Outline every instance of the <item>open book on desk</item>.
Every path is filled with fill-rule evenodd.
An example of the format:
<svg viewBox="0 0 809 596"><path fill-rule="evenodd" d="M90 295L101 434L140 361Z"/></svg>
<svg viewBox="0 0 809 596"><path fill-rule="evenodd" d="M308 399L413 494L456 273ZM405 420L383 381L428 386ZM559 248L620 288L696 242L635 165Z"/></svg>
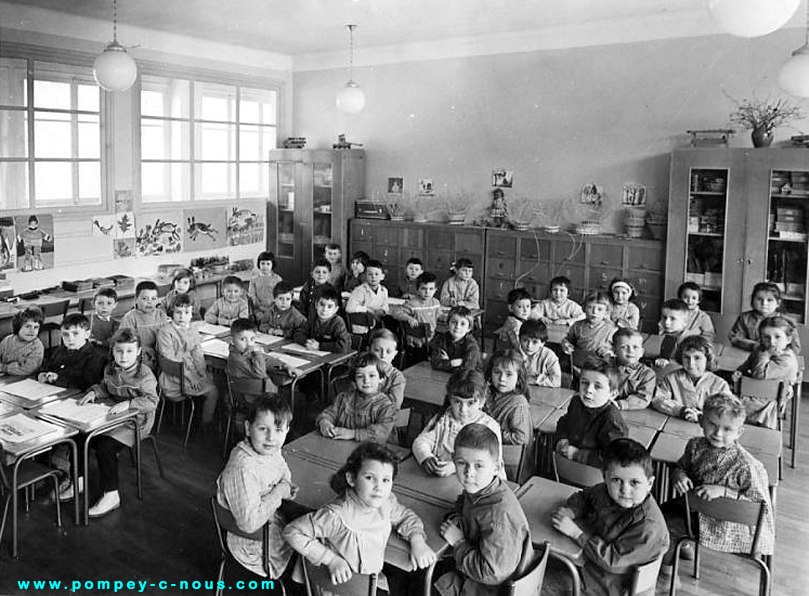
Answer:
<svg viewBox="0 0 809 596"><path fill-rule="evenodd" d="M41 439L50 435L59 433L63 427L30 417L24 413L18 413L0 420L0 440L5 450L14 453L19 451L22 444Z"/></svg>
<svg viewBox="0 0 809 596"><path fill-rule="evenodd" d="M211 338L201 342L200 345L204 354L207 355L227 359L229 354L229 343L221 339L215 338Z"/></svg>
<svg viewBox="0 0 809 596"><path fill-rule="evenodd" d="M230 328L226 326L210 324L204 321L196 322L197 329L199 333L216 337L222 337L230 334Z"/></svg>
<svg viewBox="0 0 809 596"><path fill-rule="evenodd" d="M293 352L315 356L322 357L328 356L331 352L327 351L311 349L297 343L292 343L280 347L282 350Z"/></svg>
<svg viewBox="0 0 809 596"><path fill-rule="evenodd" d="M33 379L24 379L17 382L2 386L2 392L21 399L29 407L35 406L57 398L62 396L69 391L64 388L45 383L41 383Z"/></svg>
<svg viewBox="0 0 809 596"><path fill-rule="evenodd" d="M269 352L268 355L276 359L281 361L289 366L293 368L301 368L311 364L310 361L283 353L279 352Z"/></svg>
<svg viewBox="0 0 809 596"><path fill-rule="evenodd" d="M64 421L72 426L81 430L89 430L94 426L102 422L106 421L109 415L110 406L104 404L94 403L79 405L77 400L67 399L48 404L39 409L38 412Z"/></svg>
<svg viewBox="0 0 809 596"><path fill-rule="evenodd" d="M255 342L260 345L265 346L271 346L284 341L284 338L282 337L259 332L255 334Z"/></svg>

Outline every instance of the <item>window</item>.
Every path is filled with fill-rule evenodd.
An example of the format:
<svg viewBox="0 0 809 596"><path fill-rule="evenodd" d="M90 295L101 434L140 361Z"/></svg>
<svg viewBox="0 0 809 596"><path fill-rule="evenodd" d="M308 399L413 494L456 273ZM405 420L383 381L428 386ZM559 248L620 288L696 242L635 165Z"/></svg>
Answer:
<svg viewBox="0 0 809 596"><path fill-rule="evenodd" d="M144 203L238 199L268 196L268 151L276 147L277 90L198 81L189 79L143 75L141 89L141 196Z"/></svg>
<svg viewBox="0 0 809 596"><path fill-rule="evenodd" d="M22 58L0 58L0 209L18 209L75 206L96 206L101 204L102 172L102 154L101 91L94 81L89 68Z"/></svg>

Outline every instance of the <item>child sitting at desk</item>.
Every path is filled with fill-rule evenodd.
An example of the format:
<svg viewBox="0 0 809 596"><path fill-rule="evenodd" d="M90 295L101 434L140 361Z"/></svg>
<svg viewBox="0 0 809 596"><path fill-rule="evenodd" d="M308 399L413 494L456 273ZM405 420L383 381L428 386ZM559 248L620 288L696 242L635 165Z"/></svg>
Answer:
<svg viewBox="0 0 809 596"><path fill-rule="evenodd" d="M759 282L754 286L751 297L751 310L742 312L734 323L729 335L729 340L734 347L749 351L754 350L759 344L759 324L764 318L778 314L784 314L783 310L781 292L777 284L770 282ZM792 345L793 351L798 355L801 351L799 335L795 334Z"/></svg>
<svg viewBox="0 0 809 596"><path fill-rule="evenodd" d="M424 266L422 260L416 257L410 257L406 262L405 270L403 279L399 281L398 285L396 289L395 296L402 298L406 300L415 297L418 292L419 277L424 273Z"/></svg>
<svg viewBox="0 0 809 596"><path fill-rule="evenodd" d="M277 385L282 383L286 377L293 377L297 375L296 369L265 353L260 345L256 344L256 335L257 331L255 323L249 319L236 319L231 326L231 342L225 371L229 379L272 379L271 385L267 387L267 392L277 392Z"/></svg>
<svg viewBox="0 0 809 596"><path fill-rule="evenodd" d="M307 323L298 329L294 335L295 342L310 349L341 353L348 353L351 348L351 337L342 318L337 315L340 303L340 297L333 288L327 288L320 296L317 301L315 312L309 315Z"/></svg>
<svg viewBox="0 0 809 596"><path fill-rule="evenodd" d="M273 304L275 295L274 289L282 280L281 276L275 272L276 264L275 255L269 251L262 251L257 258L256 263L257 270L252 273L248 288L248 300L252 308L253 316L259 324L263 324L268 319L269 311Z"/></svg>
<svg viewBox="0 0 809 596"><path fill-rule="evenodd" d="M347 292L351 292L365 281L365 267L370 258L368 254L363 251L357 251L352 257L342 290Z"/></svg>
<svg viewBox="0 0 809 596"><path fill-rule="evenodd" d="M584 556L583 577L587 593L605 596L630 593L635 567L654 560L668 550L670 541L665 519L651 493L654 480L652 459L643 445L631 439L621 438L611 442L604 451L602 467L604 482L569 496L565 506L559 508L552 514L552 524L557 530L573 539L582 547Z"/></svg>
<svg viewBox="0 0 809 596"><path fill-rule="evenodd" d="M85 391L92 385L99 382L102 378L106 359L94 347L89 341L90 333L90 323L86 316L78 313L72 313L65 316L61 325L61 334L62 344L54 348L50 354L43 363L38 378L40 382L52 384L61 387L77 389Z"/></svg>
<svg viewBox="0 0 809 596"><path fill-rule="evenodd" d="M155 351L158 330L170 320L162 309L157 308L158 302L158 289L156 284L152 281L147 280L137 283L135 294L136 298L135 307L126 313L121 321L121 328L134 328L140 337L144 361L152 370L156 371L157 363Z"/></svg>
<svg viewBox="0 0 809 596"><path fill-rule="evenodd" d="M379 390L386 395L395 406L397 410L401 408L404 397L406 382L405 375L393 365L393 361L398 353L398 341L396 335L387 328L379 328L372 331L369 340L369 351L381 360L380 368L383 379Z"/></svg>
<svg viewBox="0 0 809 596"><path fill-rule="evenodd" d="M44 320L43 312L37 306L29 306L23 310L16 312L12 320L12 334L7 336L0 341L0 373L19 376L29 376L38 371L42 363L44 354L44 347L38 336L40 327Z"/></svg>
<svg viewBox="0 0 809 596"><path fill-rule="evenodd" d="M523 367L527 384L545 387L561 387L562 375L558 357L554 351L545 345L548 339L548 331L546 325L540 320L527 320L521 326L519 332L520 345L523 358Z"/></svg>
<svg viewBox="0 0 809 596"><path fill-rule="evenodd" d="M585 318L584 312L581 306L569 297L572 285L571 280L564 276L557 276L550 280L550 297L542 300L533 306L530 318L542 320L546 325L562 325L569 326L576 322Z"/></svg>
<svg viewBox="0 0 809 596"><path fill-rule="evenodd" d="M694 335L686 338L681 342L674 359L683 367L668 373L658 385L651 403L653 408L663 413L693 422L698 422L705 398L710 395L720 393L732 396L731 389L726 381L712 372L716 365L716 358L711 344L702 336Z"/></svg>
<svg viewBox="0 0 809 596"><path fill-rule="evenodd" d="M118 297L116 291L110 287L102 287L97 290L93 299L93 312L89 315L91 333L90 340L93 344L105 351L109 349L109 340L113 336L120 326L120 322L113 317L113 313L117 304Z"/></svg>
<svg viewBox="0 0 809 596"><path fill-rule="evenodd" d="M612 346L612 336L616 329L609 317L610 317L611 302L608 293L597 291L589 294L585 299L585 307L586 319L573 323L561 345L563 353L571 354L576 350L583 350L603 358L613 357Z"/></svg>
<svg viewBox="0 0 809 596"><path fill-rule="evenodd" d="M163 326L157 334L157 351L162 357L175 362L183 362L183 385L185 396L180 393L180 379L160 371L159 381L164 397L170 401L180 401L187 396L204 396L202 415L202 424L207 427L212 421L219 395L216 387L209 379L204 356L200 343L200 334L196 327L191 325L193 306L189 296L182 294L175 299L170 314L171 322Z"/></svg>
<svg viewBox="0 0 809 596"><path fill-rule="evenodd" d="M483 412L485 401L485 381L482 374L476 370L465 369L454 372L450 377L446 386L446 395L443 412L435 415L416 438L412 446L413 455L416 460L428 474L443 477L449 476L456 472L453 458L455 438L463 427L474 422L480 423L492 429L501 445L501 433L499 424L491 417Z"/></svg>
<svg viewBox="0 0 809 596"><path fill-rule="evenodd" d="M311 317L314 313L319 299L326 291L334 291L340 298L340 295L336 288L329 282L329 276L331 268L331 264L324 258L315 260L309 278L303 285L300 291L298 303L300 307L300 312L307 317ZM337 307L341 306L340 302Z"/></svg>
<svg viewBox="0 0 809 596"><path fill-rule="evenodd" d="M292 483L291 473L283 457L282 448L292 423L292 412L287 402L278 396L263 395L253 406L247 419L244 423L245 438L232 449L228 462L216 482L218 503L231 511L238 528L246 533L254 533L269 522L269 570L271 578L280 578L292 556L292 551L282 534L285 521L278 511L284 499L293 499L297 489ZM263 553L262 542L228 533L226 537L229 550L243 567L256 575L265 576L262 558Z"/></svg>
<svg viewBox="0 0 809 596"><path fill-rule="evenodd" d="M508 349L519 350L520 346L519 331L522 325L527 321L531 311L531 295L523 288L516 288L509 291L507 297L509 314L504 323L495 333L496 344L498 349Z"/></svg>
<svg viewBox="0 0 809 596"><path fill-rule="evenodd" d="M175 270L172 281L172 286L164 298L163 303L163 308L165 312L169 312L177 296L184 294L189 295L193 309L192 312L192 320L196 321L201 319L201 307L196 289L196 278L192 270L185 268Z"/></svg>
<svg viewBox="0 0 809 596"><path fill-rule="evenodd" d="M472 313L466 306L456 306L451 308L448 314L448 331L444 333L437 333L430 342L430 363L435 370L454 371L461 369L477 369L480 365L480 349L477 342L470 333L473 325L473 318Z"/></svg>
<svg viewBox="0 0 809 596"><path fill-rule="evenodd" d="M640 323L640 313L638 308L632 301L635 296L635 290L630 280L623 278L615 278L609 283L610 295L612 303L610 317L614 325L619 328L628 328L637 330Z"/></svg>
<svg viewBox="0 0 809 596"><path fill-rule="evenodd" d="M488 383L488 398L486 404L486 411L500 426L503 444L518 445L527 445L533 433L533 424L529 405L526 395L526 387L522 355L516 350L507 349L496 352L488 362L486 378Z"/></svg>
<svg viewBox="0 0 809 596"><path fill-rule="evenodd" d="M592 466L601 466L603 451L612 440L627 436L628 428L614 402L618 386L618 371L610 362L594 357L589 357L583 362L579 384L579 390L569 403L566 413L558 420L556 432L556 452L563 457Z"/></svg>
<svg viewBox="0 0 809 596"><path fill-rule="evenodd" d="M473 277L474 270L472 261L467 258L459 258L453 265L454 275L446 280L443 285L441 290L440 301L442 305L447 307L464 306L471 311L480 309L479 288L478 284Z"/></svg>
<svg viewBox="0 0 809 596"><path fill-rule="evenodd" d="M460 430L454 443L454 462L457 478L464 490L453 511L440 528L441 535L452 548L452 558L455 569L440 576L434 586L442 596L463 594L492 595L499 594L501 584L524 574L534 556L528 521L514 493L500 475L499 441L495 433L484 425L472 423Z"/></svg>
<svg viewBox="0 0 809 596"><path fill-rule="evenodd" d="M405 301L404 305L400 308L393 310L392 317L414 328L421 324L427 324L427 340L405 334L405 349L408 353L424 351L428 342L434 336L441 307L439 300L434 297L437 289L437 278L432 272L425 272L420 275L415 282L416 292ZM424 359L423 354L419 359Z"/></svg>
<svg viewBox="0 0 809 596"><path fill-rule="evenodd" d="M263 318L259 323L259 328L262 332L287 339L292 339L296 332L306 324L306 319L293 305L293 288L291 284L281 281L275 285L272 291L274 300L264 313Z"/></svg>
<svg viewBox="0 0 809 596"><path fill-rule="evenodd" d="M339 243L328 243L324 250L324 258L329 262L331 267L328 282L340 293L345 283L347 272L346 268L342 265L342 249Z"/></svg>
<svg viewBox="0 0 809 596"><path fill-rule="evenodd" d="M333 584L347 582L354 573L381 574L388 540L392 528L410 544L411 558L417 569L429 567L437 557L427 544L422 521L412 510L400 504L391 489L398 469L395 455L383 446L373 443L364 443L354 450L343 467L331 478L331 487L338 495L333 501L314 512L300 517L286 525L283 532L285 538L292 548L314 565L327 565Z"/></svg>
<svg viewBox="0 0 809 596"><path fill-rule="evenodd" d="M706 338L708 341L713 343L715 338L715 329L711 320L708 314L700 309L700 305L702 298L702 290L699 285L694 282L684 282L679 286L677 296L681 300L688 306L688 312L686 322L686 329L691 332L696 332Z"/></svg>
<svg viewBox="0 0 809 596"><path fill-rule="evenodd" d="M678 299L665 300L661 307L661 316L658 327L660 332L660 344L659 353L655 355L654 364L655 369L660 370L670 365L674 358L678 348L684 339L699 333L696 329L687 329L688 308L682 300Z"/></svg>
<svg viewBox="0 0 809 596"><path fill-rule="evenodd" d="M639 331L624 327L617 330L613 337L613 349L615 353L615 362L619 372L619 385L615 403L619 410L638 410L647 408L650 404L654 394L657 381L655 372L648 366L640 361L644 354L643 337Z"/></svg>
<svg viewBox="0 0 809 596"><path fill-rule="evenodd" d="M236 276L229 275L223 279L221 289L222 293L222 297L216 299L206 312L204 318L207 323L218 325L228 326L235 320L239 318L247 318L249 315L249 309L248 302L245 296L242 281Z"/></svg>
<svg viewBox="0 0 809 596"><path fill-rule="evenodd" d="M334 439L365 441L369 440L384 444L392 431L397 408L385 394L380 391L382 380L382 361L373 354L366 352L357 356L353 361L349 375L354 384L352 388L337 395L333 403L321 412L316 419L316 425L323 436Z"/></svg>
<svg viewBox="0 0 809 596"><path fill-rule="evenodd" d="M345 309L348 314L365 312L371 314L378 322L389 312L388 294L387 289L381 284L385 277L383 265L379 261L369 260L366 266L364 283L352 290ZM368 328L363 325L354 325L350 332L357 334L363 334L368 332Z"/></svg>

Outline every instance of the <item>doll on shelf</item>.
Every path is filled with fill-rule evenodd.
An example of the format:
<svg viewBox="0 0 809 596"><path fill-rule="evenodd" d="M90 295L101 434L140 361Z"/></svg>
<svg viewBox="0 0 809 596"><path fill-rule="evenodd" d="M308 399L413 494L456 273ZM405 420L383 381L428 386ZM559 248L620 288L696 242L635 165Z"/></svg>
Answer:
<svg viewBox="0 0 809 596"><path fill-rule="evenodd" d="M508 217L508 212L504 192L501 188L495 188L493 192L493 199L492 204L489 210L489 216L492 226L501 228L507 227Z"/></svg>

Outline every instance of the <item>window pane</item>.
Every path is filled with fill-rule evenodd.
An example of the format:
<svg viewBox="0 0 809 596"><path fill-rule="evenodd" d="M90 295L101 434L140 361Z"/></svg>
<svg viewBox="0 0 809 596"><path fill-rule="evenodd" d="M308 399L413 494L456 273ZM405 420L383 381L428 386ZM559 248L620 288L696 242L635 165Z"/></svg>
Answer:
<svg viewBox="0 0 809 596"><path fill-rule="evenodd" d="M0 110L0 157L27 157L27 113L22 111Z"/></svg>
<svg viewBox="0 0 809 596"><path fill-rule="evenodd" d="M197 185L196 199L209 200L231 198L236 196L236 182L235 178L236 168L234 163L227 164L215 163L200 163L195 165Z"/></svg>
<svg viewBox="0 0 809 596"><path fill-rule="evenodd" d="M92 85L78 84L78 110L98 112L100 111L100 87L96 85Z"/></svg>
<svg viewBox="0 0 809 596"><path fill-rule="evenodd" d="M25 105L27 89L26 85L27 77L27 61L19 59L0 58L0 105L4 105L21 106Z"/></svg>
<svg viewBox="0 0 809 596"><path fill-rule="evenodd" d="M85 115L83 114L78 116L78 157L86 159L100 158L100 125L98 116Z"/></svg>
<svg viewBox="0 0 809 596"><path fill-rule="evenodd" d="M28 164L24 162L0 162L0 209L6 209L29 208L28 192L29 190L28 181Z"/></svg>
<svg viewBox="0 0 809 596"><path fill-rule="evenodd" d="M35 108L71 109L71 87L70 83L53 81L34 80L34 100Z"/></svg>
<svg viewBox="0 0 809 596"><path fill-rule="evenodd" d="M35 158L72 158L72 143L70 115L61 113L35 112L34 144L35 150Z"/></svg>
<svg viewBox="0 0 809 596"><path fill-rule="evenodd" d="M141 123L141 154L143 159L158 160L162 159L189 160L190 154L189 123L180 121L171 121L142 118Z"/></svg>
<svg viewBox="0 0 809 596"><path fill-rule="evenodd" d="M241 125L239 134L240 152L239 159L247 161L257 161L261 159L262 154L260 142L261 138L259 135L259 128L255 126Z"/></svg>
<svg viewBox="0 0 809 596"><path fill-rule="evenodd" d="M190 194L189 163L158 163L144 162L142 166L142 199L144 203L190 201Z"/></svg>
<svg viewBox="0 0 809 596"><path fill-rule="evenodd" d="M235 121L236 117L235 103L236 99L236 87L233 86L199 82L195 84L195 95L196 117L205 120Z"/></svg>
<svg viewBox="0 0 809 596"><path fill-rule="evenodd" d="M265 160L269 159L268 152L277 147L277 129L274 127L262 127L263 137L262 153L261 158Z"/></svg>
<svg viewBox="0 0 809 596"><path fill-rule="evenodd" d="M79 203L96 205L101 203L101 196L100 183L101 177L100 166L100 162L82 162L78 164L79 188Z"/></svg>
<svg viewBox="0 0 809 596"><path fill-rule="evenodd" d="M44 202L57 202L61 204L73 204L73 176L71 163L37 162L35 168L36 201L39 206Z"/></svg>
<svg viewBox="0 0 809 596"><path fill-rule="evenodd" d="M189 97L190 81L183 79L173 79L143 75L142 80L141 103L141 111L142 115L181 118L190 118L190 106Z"/></svg>
<svg viewBox="0 0 809 596"><path fill-rule="evenodd" d="M241 88L240 117L240 122L246 123L267 124L276 124L276 91L263 89L249 88Z"/></svg>
<svg viewBox="0 0 809 596"><path fill-rule="evenodd" d="M242 163L239 167L240 176L239 185L239 198L252 197L265 197L269 194L268 183L268 165L265 163Z"/></svg>
<svg viewBox="0 0 809 596"><path fill-rule="evenodd" d="M233 124L223 124L204 123L196 125L196 159L207 161L212 160L236 160L235 148L236 126Z"/></svg>

